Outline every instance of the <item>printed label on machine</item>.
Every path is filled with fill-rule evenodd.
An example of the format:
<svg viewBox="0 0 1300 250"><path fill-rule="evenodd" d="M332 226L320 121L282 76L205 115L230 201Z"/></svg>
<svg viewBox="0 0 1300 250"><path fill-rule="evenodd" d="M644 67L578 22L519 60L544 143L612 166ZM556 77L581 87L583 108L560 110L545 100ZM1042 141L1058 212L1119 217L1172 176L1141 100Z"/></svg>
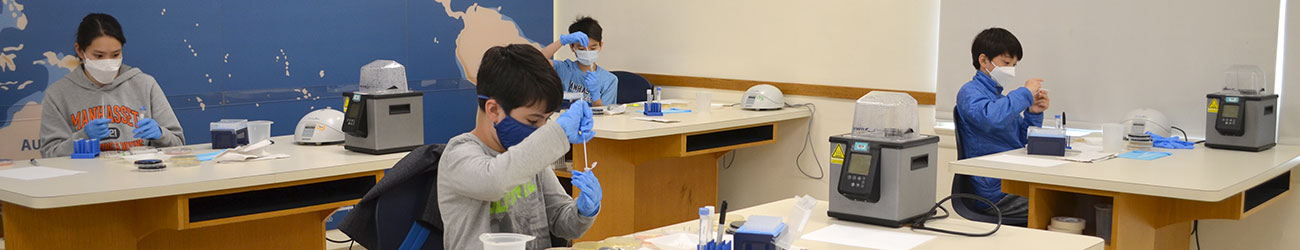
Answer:
<svg viewBox="0 0 1300 250"><path fill-rule="evenodd" d="M1207 109L1207 112L1212 113L1218 113L1219 107L1218 99L1211 99L1211 101Z"/></svg>
<svg viewBox="0 0 1300 250"><path fill-rule="evenodd" d="M831 159L831 163L834 164L843 164L843 160L845 156L844 149L844 144L836 144L836 146L832 153Z"/></svg>

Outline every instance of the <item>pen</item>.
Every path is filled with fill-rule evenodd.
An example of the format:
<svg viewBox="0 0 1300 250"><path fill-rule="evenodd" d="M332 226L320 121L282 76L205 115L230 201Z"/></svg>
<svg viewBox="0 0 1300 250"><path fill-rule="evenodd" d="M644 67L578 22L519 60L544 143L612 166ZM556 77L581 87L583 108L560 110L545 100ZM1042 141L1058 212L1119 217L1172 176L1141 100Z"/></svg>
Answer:
<svg viewBox="0 0 1300 250"><path fill-rule="evenodd" d="M1067 119L1066 118L1066 113L1064 112L1062 112L1061 117L1061 124L1063 129L1066 124Z"/></svg>
<svg viewBox="0 0 1300 250"><path fill-rule="evenodd" d="M725 224L727 208L727 204L726 200L721 202L720 210L719 223L718 227L715 241L718 246L721 246L724 238L724 233L727 227Z"/></svg>

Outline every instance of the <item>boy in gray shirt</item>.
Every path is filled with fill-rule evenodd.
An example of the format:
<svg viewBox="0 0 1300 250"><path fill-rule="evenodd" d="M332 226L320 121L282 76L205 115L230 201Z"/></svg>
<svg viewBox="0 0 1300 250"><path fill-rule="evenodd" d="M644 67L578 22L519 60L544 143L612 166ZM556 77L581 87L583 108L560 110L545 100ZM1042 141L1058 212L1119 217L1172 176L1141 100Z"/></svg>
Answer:
<svg viewBox="0 0 1300 250"><path fill-rule="evenodd" d="M575 102L552 123L547 120L560 106L562 92L561 81L548 62L536 48L528 45L495 46L485 53L477 77L478 111L474 130L451 138L438 164L437 190L438 202L444 224L444 248L449 249L482 249L482 244L478 238L482 233L517 233L537 237L527 244L527 249L543 249L551 247L550 235L571 239L581 237L592 224L599 210L601 191L599 182L591 172L573 172L572 185L582 190L576 200L567 195L550 167L569 150L570 143L583 143L594 137L592 115L588 104L583 101Z"/></svg>

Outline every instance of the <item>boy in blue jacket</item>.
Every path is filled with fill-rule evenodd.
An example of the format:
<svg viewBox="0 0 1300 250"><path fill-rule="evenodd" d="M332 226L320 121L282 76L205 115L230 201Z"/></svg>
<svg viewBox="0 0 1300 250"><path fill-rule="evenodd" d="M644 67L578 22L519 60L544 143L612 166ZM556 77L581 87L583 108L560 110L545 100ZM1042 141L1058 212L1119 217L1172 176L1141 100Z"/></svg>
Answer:
<svg viewBox="0 0 1300 250"><path fill-rule="evenodd" d="M1044 79L1035 78L1027 80L1023 86L1003 95L1004 85L1010 82L1015 75L1014 68L1023 57L1021 45L1013 34L1003 28L991 28L983 31L974 38L971 50L973 65L977 71L972 80L964 84L958 92L956 106L957 114L964 123L959 124L965 156L972 158L1022 148L1027 142L1027 128L1031 126L1041 126L1044 112L1051 104L1046 92L1040 88ZM993 201L1002 212L1003 216L1025 218L1028 213L1028 198L1001 192L1001 180L996 178L972 176L976 194ZM991 214L995 210L983 203L978 203L977 208Z"/></svg>

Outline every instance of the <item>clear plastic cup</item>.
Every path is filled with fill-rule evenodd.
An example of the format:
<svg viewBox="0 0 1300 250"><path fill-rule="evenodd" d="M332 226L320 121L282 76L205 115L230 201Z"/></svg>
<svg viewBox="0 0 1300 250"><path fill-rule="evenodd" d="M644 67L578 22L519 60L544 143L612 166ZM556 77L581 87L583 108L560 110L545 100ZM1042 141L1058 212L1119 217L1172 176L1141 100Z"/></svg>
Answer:
<svg viewBox="0 0 1300 250"><path fill-rule="evenodd" d="M266 140L270 138L270 134L271 126L273 123L272 121L262 120L255 121L248 121L249 145L254 144L263 140Z"/></svg>
<svg viewBox="0 0 1300 250"><path fill-rule="evenodd" d="M529 241L534 239L535 237L527 235L510 233L483 233L479 238L483 245L485 250L521 250L526 249L526 243Z"/></svg>

